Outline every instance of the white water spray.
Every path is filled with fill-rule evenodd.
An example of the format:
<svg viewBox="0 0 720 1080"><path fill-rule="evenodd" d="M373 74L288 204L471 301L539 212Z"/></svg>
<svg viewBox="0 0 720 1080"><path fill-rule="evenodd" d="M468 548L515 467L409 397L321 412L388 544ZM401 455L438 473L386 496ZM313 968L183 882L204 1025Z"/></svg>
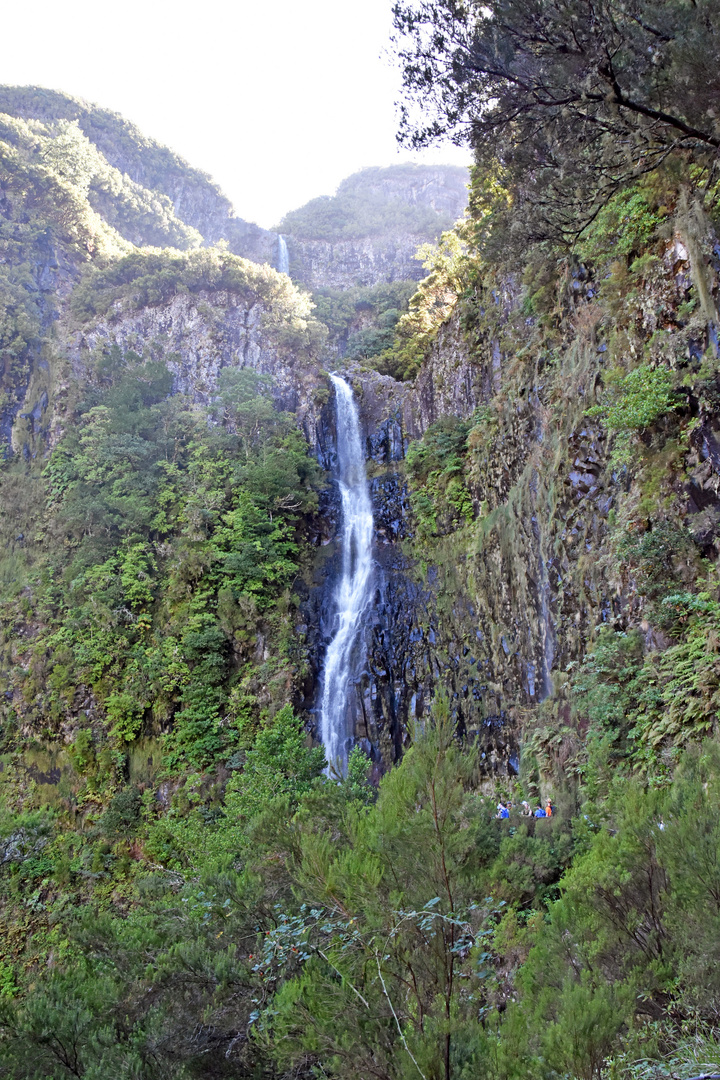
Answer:
<svg viewBox="0 0 720 1080"><path fill-rule="evenodd" d="M347 721L347 691L351 670L352 653L371 594L373 517L361 440L358 413L350 387L341 377L330 375L336 394L338 474L342 508L342 571L334 596L338 625L327 650L322 690L320 732L329 765L343 774L346 767L349 736Z"/></svg>
<svg viewBox="0 0 720 1080"><path fill-rule="evenodd" d="M287 244L284 236L280 235L278 237L278 272L289 275L289 254Z"/></svg>

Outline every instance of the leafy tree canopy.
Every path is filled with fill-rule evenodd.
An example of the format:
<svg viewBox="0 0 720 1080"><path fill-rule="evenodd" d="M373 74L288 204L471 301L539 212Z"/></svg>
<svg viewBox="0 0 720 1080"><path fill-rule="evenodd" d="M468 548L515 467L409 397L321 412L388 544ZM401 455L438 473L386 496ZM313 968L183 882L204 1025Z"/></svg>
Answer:
<svg viewBox="0 0 720 1080"><path fill-rule="evenodd" d="M442 136L473 143L481 165L499 167L516 197L513 212L525 237L573 240L614 193L634 177L656 167L672 154L682 154L712 171L720 148L720 123L717 116L719 7L717 0L662 0L476 0L402 0L394 5L395 41L404 76L405 100L402 111L401 139L415 148Z"/></svg>

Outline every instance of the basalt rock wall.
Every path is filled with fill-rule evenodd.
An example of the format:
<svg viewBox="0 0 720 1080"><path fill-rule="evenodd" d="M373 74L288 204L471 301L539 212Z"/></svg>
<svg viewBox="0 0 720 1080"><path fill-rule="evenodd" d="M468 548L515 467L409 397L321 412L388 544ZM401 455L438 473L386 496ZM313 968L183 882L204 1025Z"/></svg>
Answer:
<svg viewBox="0 0 720 1080"><path fill-rule="evenodd" d="M346 373L357 397L366 449L375 523L376 570L372 598L358 652L358 676L349 693L354 730L382 769L399 757L407 740L409 723L424 717L439 685L449 693L460 729L480 735L489 772L506 772L517 764L517 738L505 706L508 689L517 689L530 700L538 696L547 660L548 610L526 652L531 659L514 661L514 676L508 677L509 639L515 651L518 632L498 634L495 624L496 608L512 603L502 590L494 605L482 607L467 586L467 553L460 542L449 565L426 565L415 541L413 518L403 465L408 446L442 415L468 417L487 399L498 377L497 350L491 347L488 357L472 353L457 320L443 328L416 383L404 383L358 367ZM199 405L210 402L221 368L240 365L271 376L276 405L295 413L318 460L332 475L336 449L334 403L321 359L298 358L297 352L273 339L263 302L228 292L211 292L177 296L165 304L115 313L84 328L66 331L66 358L74 379L82 381L91 358L113 346L165 358L175 378L174 389ZM295 585L301 604L298 631L307 638L310 669L299 703L313 726L325 651L333 631L333 589L339 569L339 495L332 481L321 497L320 511L309 527L311 550L306 577ZM545 588L538 541L530 526L525 548L530 575ZM62 407L53 412L56 434L63 429ZM530 603L542 613L543 595L535 590Z"/></svg>
<svg viewBox="0 0 720 1080"><path fill-rule="evenodd" d="M541 321L522 312L516 285L510 279L488 295L493 309L469 330L458 314L441 331L413 385L361 370L350 370L365 434L376 527L376 588L364 634L366 663L351 690L356 735L372 747L376 760L385 766L402 752L410 722L422 718L440 686L447 692L460 730L478 735L488 774L511 774L519 768L519 748L529 729L550 722L549 740L570 709L562 700L569 673L583 660L603 626L619 631L640 630L650 650L668 646L647 610L643 566L618 558L618 545L664 544L664 530L679 530L694 541L681 557L664 556L663 578L682 590L700 556L714 558L720 545L720 425L708 386L717 347L712 305L719 288L710 234L695 251L679 234L668 240L646 281L610 312L597 303L598 283L586 267L577 267L558 288L564 313L549 352ZM604 424L588 414L618 349L643 351L652 366L666 363L669 354L686 387L687 402L639 439L631 470L617 466ZM409 496L404 458L409 444L443 416L472 420L464 477L473 510L467 516L424 536ZM317 680L331 623L331 584L337 552L330 541L306 604ZM690 320L677 313L701 289L709 301ZM542 702L552 703L555 719L543 721ZM653 519L659 493L663 500L660 517ZM680 434L694 415L689 438ZM332 437L331 417L324 428Z"/></svg>
<svg viewBox="0 0 720 1080"><path fill-rule="evenodd" d="M569 675L591 649L601 627L643 633L648 650L668 647L653 614L648 573L661 573L664 587L682 590L698 571L698 558L715 558L720 545L720 430L712 387L717 353L714 308L719 276L713 260L714 238L708 233L695 249L678 234L670 238L635 291L607 311L597 301L599 286L591 271L580 265L557 286L564 314L553 333L551 351L541 321L522 312L515 284L509 280L487 297L494 311L477 313L470 330L458 315L443 328L413 386L356 371L353 378L365 430L376 521L377 588L366 631L367 666L354 688L357 736L367 739L385 764L400 752L409 721L423 716L439 686L448 693L460 730L478 734L489 774L513 773L519 766L519 747L529 730L549 724L544 736L551 740L571 711L563 696ZM403 459L409 443L443 415L471 419L464 479L473 510L425 536L410 506ZM654 429L636 436L632 466L618 465L605 425L591 414L611 364L617 364L622 351L644 355L651 370L672 361L686 394ZM708 298L690 319L678 313L697 292ZM681 544L677 554L664 554L669 543Z"/></svg>
<svg viewBox="0 0 720 1080"><path fill-rule="evenodd" d="M449 566L426 565L418 545L403 461L409 445L442 415L469 417L488 396L498 361L472 354L457 320L444 327L416 383L399 383L390 377L356 369L345 372L355 391L367 452L367 463L375 523L375 578L358 657L365 657L349 690L349 709L356 734L382 770L400 757L408 740L410 724L425 717L439 686L448 693L459 730L480 739L482 756L488 775L511 775L519 766L518 729L509 716L497 667L507 670L507 654L494 629L493 612L475 599L466 579L466 555L460 542ZM340 498L331 484L321 512L326 531L316 536L317 554L308 579L302 585L303 630L308 636L311 672L302 706L312 718L316 705L324 653L333 631L333 591L339 568ZM332 401L327 402L315 427L320 459L332 467L335 435ZM539 672L542 668L548 633L545 625L539 630L532 654ZM528 686L525 667L516 678L523 691ZM529 543L539 563L539 548L532 535Z"/></svg>

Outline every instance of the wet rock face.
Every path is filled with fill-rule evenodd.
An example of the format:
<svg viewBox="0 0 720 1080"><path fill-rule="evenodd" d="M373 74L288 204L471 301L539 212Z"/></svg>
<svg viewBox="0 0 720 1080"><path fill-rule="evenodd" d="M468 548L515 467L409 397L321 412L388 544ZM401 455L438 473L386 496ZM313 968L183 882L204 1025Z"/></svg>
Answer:
<svg viewBox="0 0 720 1080"><path fill-rule="evenodd" d="M464 370L459 350L450 361L439 352L440 363L447 363L455 377L448 382L442 407L431 398L425 381L420 399L417 388L367 371L350 373L365 439L375 529L373 597L355 650L354 671L348 690L348 718L356 739L360 741L382 771L400 758L407 743L411 724L426 717L439 687L447 693L459 733L478 739L487 776L513 775L518 767L517 730L502 709L496 668L492 661L493 625L482 618L456 581L450 585L443 572L431 566L424 575L412 556L412 518L403 464L410 437L417 437L445 408L471 414L482 396L482 372ZM334 483L325 494L319 515L327 532L316 538L317 555L310 580L303 586L302 623L306 627L311 670L300 704L315 725L325 651L334 631L334 590L340 566L340 500ZM317 447L324 465L332 468L334 457L334 403L331 398L322 410ZM435 367L431 375L442 377L442 368Z"/></svg>
<svg viewBox="0 0 720 1080"><path fill-rule="evenodd" d="M686 502L687 526L692 537L706 558L716 558L720 547L720 431L713 428L711 418L707 418L695 430L691 437L692 448L686 459L688 477L683 492Z"/></svg>
<svg viewBox="0 0 720 1080"><path fill-rule="evenodd" d="M380 484L373 480L372 489L376 527L374 592L355 651L354 670L348 689L348 717L353 733L382 771L400 758L408 741L410 724L425 719L440 686L447 694L459 733L478 740L487 775L512 775L517 771L518 751L517 731L506 715L498 708L488 663L483 653L484 633L476 627L474 609L461 597L456 597L450 617L439 609L441 577L432 568L424 581L412 559L404 553L401 541L408 538L407 515L398 520L397 536L383 524L407 503L398 478L385 476ZM311 668L302 705L314 718L320 692L324 654L333 632L333 592L341 561L337 541L317 569L315 584L309 589L301 606L303 622L307 626ZM339 511L333 513L339 530Z"/></svg>
<svg viewBox="0 0 720 1080"><path fill-rule="evenodd" d="M380 547L396 543L411 536L410 525L411 508L406 485L402 476L393 470L373 477L370 482L370 489L373 509L376 543Z"/></svg>
<svg viewBox="0 0 720 1080"><path fill-rule="evenodd" d="M61 246L54 243L46 236L40 236L34 243L29 279L25 283L37 321L38 335L13 362L9 352L4 363L0 358L0 457L20 452L27 459L36 455L40 438L48 436L53 418L48 409L52 380L50 365L44 355L42 336L48 334L57 319L60 306L70 293L79 275L79 266ZM2 196L0 192L0 219L3 215Z"/></svg>

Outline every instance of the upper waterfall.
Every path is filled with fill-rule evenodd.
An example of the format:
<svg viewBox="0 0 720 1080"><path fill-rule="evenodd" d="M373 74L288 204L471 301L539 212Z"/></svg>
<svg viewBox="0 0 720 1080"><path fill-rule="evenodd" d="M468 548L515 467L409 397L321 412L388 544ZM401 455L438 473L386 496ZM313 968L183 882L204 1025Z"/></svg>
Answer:
<svg viewBox="0 0 720 1080"><path fill-rule="evenodd" d="M342 570L335 592L336 629L327 650L322 687L320 731L329 766L344 772L347 761L348 744L352 735L346 722L347 694L353 650L370 597L370 582L373 566L372 554L373 516L360 433L358 412L350 386L338 375L330 375L336 394L337 428L337 474L342 506Z"/></svg>
<svg viewBox="0 0 720 1080"><path fill-rule="evenodd" d="M278 235L278 263L277 268L279 272L289 275L289 254L286 240L283 235Z"/></svg>

